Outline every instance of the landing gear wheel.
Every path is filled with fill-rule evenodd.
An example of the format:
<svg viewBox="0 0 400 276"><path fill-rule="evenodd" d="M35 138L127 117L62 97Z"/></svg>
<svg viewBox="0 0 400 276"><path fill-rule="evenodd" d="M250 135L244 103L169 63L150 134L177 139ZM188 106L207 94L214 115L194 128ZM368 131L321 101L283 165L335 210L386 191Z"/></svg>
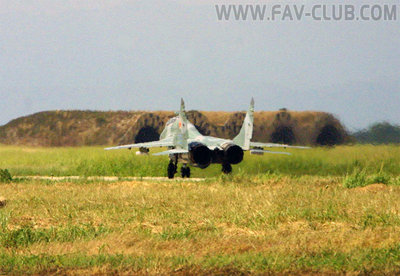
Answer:
<svg viewBox="0 0 400 276"><path fill-rule="evenodd" d="M168 166L168 171L167 169L168 174L168 178L171 179L173 179L176 172L176 167L173 162L170 162Z"/></svg>
<svg viewBox="0 0 400 276"><path fill-rule="evenodd" d="M232 172L232 168L231 164L223 164L222 167L222 172L225 174L230 174Z"/></svg>
<svg viewBox="0 0 400 276"><path fill-rule="evenodd" d="M189 179L190 175L190 167L186 167L182 166L181 169L181 174L182 178L188 177Z"/></svg>

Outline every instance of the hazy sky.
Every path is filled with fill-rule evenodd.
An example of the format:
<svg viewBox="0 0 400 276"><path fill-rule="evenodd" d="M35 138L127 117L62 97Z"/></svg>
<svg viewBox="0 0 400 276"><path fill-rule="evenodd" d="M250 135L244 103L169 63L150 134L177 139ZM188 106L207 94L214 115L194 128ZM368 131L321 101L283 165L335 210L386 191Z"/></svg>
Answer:
<svg viewBox="0 0 400 276"><path fill-rule="evenodd" d="M180 96L184 97L188 109L209 110L246 110L251 97L255 97L257 110L276 110L283 107L293 110L318 110L331 112L339 117L350 130L365 127L373 122L387 120L400 125L400 18L394 22L317 22L309 20L298 22L221 22L217 20L215 4L222 1L201 1L183 0L179 1L65 0L35 0L11 1L0 0L0 126L19 116L45 110L66 109L116 110L174 110L178 108ZM258 3L288 3L278 0ZM366 2L358 0L345 3L357 3ZM314 1L303 1L310 6ZM229 1L244 4L249 2Z"/></svg>

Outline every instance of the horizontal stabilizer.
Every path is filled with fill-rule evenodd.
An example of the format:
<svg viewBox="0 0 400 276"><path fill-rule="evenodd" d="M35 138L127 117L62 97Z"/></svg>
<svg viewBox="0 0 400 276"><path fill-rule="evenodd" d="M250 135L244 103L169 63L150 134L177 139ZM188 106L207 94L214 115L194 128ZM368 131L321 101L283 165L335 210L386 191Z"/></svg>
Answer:
<svg viewBox="0 0 400 276"><path fill-rule="evenodd" d="M132 144L128 145L124 145L113 147L105 148L105 150L125 149L138 148L142 148L161 147L168 147L173 146L173 142L171 140L173 139L167 139L163 140L157 141L142 143Z"/></svg>
<svg viewBox="0 0 400 276"><path fill-rule="evenodd" d="M188 153L188 150L180 149L174 149L165 151L156 153L152 154L155 156L167 155L174 154L181 154Z"/></svg>
<svg viewBox="0 0 400 276"><path fill-rule="evenodd" d="M262 154L266 153L273 154L290 155L291 155L291 153L285 152L277 152L265 150L261 150L254 149L250 150L250 153L253 154Z"/></svg>

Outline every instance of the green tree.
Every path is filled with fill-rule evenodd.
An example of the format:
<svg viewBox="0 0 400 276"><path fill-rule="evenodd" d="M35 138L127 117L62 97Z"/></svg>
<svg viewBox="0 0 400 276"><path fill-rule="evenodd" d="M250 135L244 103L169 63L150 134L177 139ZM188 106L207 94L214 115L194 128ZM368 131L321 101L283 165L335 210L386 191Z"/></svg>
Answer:
<svg viewBox="0 0 400 276"><path fill-rule="evenodd" d="M361 143L384 144L400 143L400 126L396 126L391 124L387 122L379 122L381 123L376 123L371 126L367 129L359 131L353 134L357 141Z"/></svg>

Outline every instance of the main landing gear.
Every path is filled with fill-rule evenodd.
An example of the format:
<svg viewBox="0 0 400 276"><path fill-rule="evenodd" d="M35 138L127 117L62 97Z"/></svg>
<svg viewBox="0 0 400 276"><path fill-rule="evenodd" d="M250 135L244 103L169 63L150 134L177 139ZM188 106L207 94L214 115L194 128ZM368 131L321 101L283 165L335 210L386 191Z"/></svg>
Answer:
<svg viewBox="0 0 400 276"><path fill-rule="evenodd" d="M168 177L169 179L173 179L175 174L177 173L177 159L175 159L175 163L171 158L167 171ZM189 167L185 164L183 164L181 168L181 174L182 178L186 178L185 177L189 178L191 173L190 171L190 167Z"/></svg>
<svg viewBox="0 0 400 276"><path fill-rule="evenodd" d="M231 164L227 163L223 163L225 164L222 164L222 172L225 174L230 174L232 172L232 168Z"/></svg>
<svg viewBox="0 0 400 276"><path fill-rule="evenodd" d="M182 178L186 178L184 177L190 178L190 167L186 167L188 166L185 164L183 166L182 164L181 170L181 174Z"/></svg>
<svg viewBox="0 0 400 276"><path fill-rule="evenodd" d="M167 173L168 173L168 177L169 179L173 179L175 174L177 171L177 165L171 160L168 166Z"/></svg>

